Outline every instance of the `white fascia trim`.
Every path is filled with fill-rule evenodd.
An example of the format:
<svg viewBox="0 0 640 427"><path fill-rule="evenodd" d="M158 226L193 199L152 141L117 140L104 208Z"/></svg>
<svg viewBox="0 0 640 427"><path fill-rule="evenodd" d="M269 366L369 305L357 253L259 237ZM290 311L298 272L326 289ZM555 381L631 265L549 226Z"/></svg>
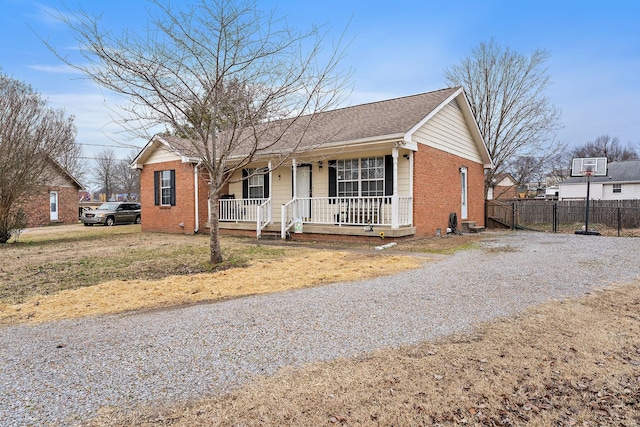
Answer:
<svg viewBox="0 0 640 427"><path fill-rule="evenodd" d="M155 149L158 145L162 145L168 150L180 155L167 141L158 135L154 135L147 143L137 155L129 166L133 169L143 169L144 163L146 159L148 153L151 149ZM180 157L184 159L184 155Z"/></svg>

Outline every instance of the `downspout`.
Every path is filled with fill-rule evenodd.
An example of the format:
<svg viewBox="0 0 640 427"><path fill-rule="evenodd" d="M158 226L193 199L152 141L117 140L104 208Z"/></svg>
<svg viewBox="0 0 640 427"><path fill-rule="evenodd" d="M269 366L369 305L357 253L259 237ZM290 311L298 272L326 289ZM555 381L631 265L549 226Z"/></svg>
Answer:
<svg viewBox="0 0 640 427"><path fill-rule="evenodd" d="M194 192L195 202L195 223L194 234L197 234L199 231L199 189L198 170L202 162L200 162L194 166L194 188L195 188Z"/></svg>

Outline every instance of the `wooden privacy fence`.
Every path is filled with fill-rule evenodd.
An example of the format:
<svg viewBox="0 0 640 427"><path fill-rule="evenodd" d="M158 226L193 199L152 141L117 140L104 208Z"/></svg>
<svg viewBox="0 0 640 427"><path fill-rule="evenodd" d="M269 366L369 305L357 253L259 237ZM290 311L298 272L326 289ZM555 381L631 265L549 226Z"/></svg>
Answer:
<svg viewBox="0 0 640 427"><path fill-rule="evenodd" d="M507 201L500 201L490 200L486 202L486 218L509 228L550 228L556 232L560 224L579 224L585 222L586 206L586 200L555 201L551 200L519 199ZM589 207L589 223L620 229L640 228L640 200L591 200Z"/></svg>

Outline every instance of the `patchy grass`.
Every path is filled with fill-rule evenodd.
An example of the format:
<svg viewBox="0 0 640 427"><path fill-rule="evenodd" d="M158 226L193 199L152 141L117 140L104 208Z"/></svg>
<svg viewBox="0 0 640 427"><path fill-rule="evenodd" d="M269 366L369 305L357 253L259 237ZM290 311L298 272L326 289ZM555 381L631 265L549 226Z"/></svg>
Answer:
<svg viewBox="0 0 640 427"><path fill-rule="evenodd" d="M264 426L285 425L308 426L333 425L387 426L422 425L447 426L471 425L478 426L640 426L640 316L640 282L608 289L580 299L547 303L529 310L522 315L485 324L469 335L462 335L395 350L381 351L368 356L309 365L299 368L284 368L273 376L260 379L229 394L163 408L142 408L125 414L106 407L101 417L85 424L99 427L114 426Z"/></svg>
<svg viewBox="0 0 640 427"><path fill-rule="evenodd" d="M75 227L38 230L21 236L20 243L5 245L0 248L5 263L0 267L0 324L30 323L85 316L155 308L231 298L261 293L274 292L341 281L349 281L390 274L420 266L426 259L392 252L376 251L366 245L361 245L355 250L343 251L337 247L318 249L296 244L260 244L251 239L222 237L221 244L225 260L220 266L208 263L209 255L209 236L194 236L142 233L137 225L115 227ZM447 247L466 246L468 240L447 239Z"/></svg>

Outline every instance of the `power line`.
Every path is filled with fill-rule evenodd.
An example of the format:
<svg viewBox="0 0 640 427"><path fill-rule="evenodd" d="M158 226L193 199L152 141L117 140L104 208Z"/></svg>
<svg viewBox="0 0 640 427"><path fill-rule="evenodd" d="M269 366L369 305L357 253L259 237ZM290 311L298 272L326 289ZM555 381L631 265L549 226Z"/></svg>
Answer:
<svg viewBox="0 0 640 427"><path fill-rule="evenodd" d="M141 149L142 147L135 145L114 145L100 144L96 144L84 143L76 142L76 144L86 146L100 147L117 148L132 148Z"/></svg>

